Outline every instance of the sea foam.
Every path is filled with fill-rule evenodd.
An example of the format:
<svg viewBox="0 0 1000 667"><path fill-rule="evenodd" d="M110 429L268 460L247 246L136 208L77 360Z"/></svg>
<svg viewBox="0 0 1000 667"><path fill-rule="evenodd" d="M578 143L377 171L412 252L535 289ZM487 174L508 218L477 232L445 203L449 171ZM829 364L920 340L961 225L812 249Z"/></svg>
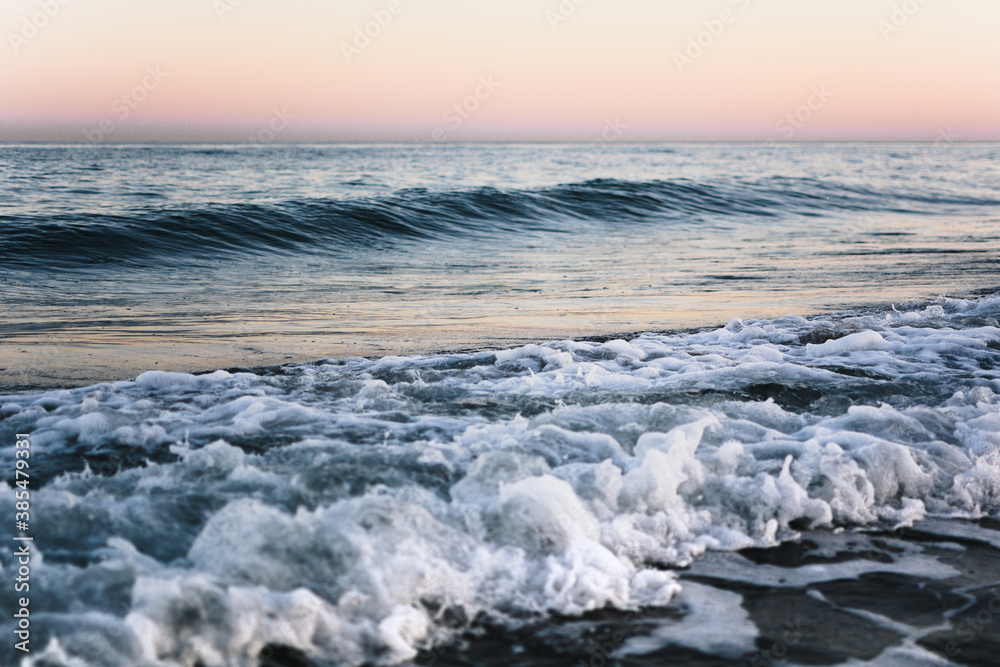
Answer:
<svg viewBox="0 0 1000 667"><path fill-rule="evenodd" d="M700 563L711 572L712 553L779 545L807 529L896 528L931 518L999 516L1000 492L1000 298L946 300L918 310L743 322L712 330L602 342L564 341L497 352L332 361L274 369L269 373L221 372L198 376L158 372L77 390L0 397L0 432L32 432L32 465L45 485L32 494L36 543L31 602L45 665L253 665L269 647L285 646L336 664L397 664L485 622L513 627L552 614L575 616L608 607L631 611L680 601L696 616L727 608L726 593L693 585L683 589L671 568ZM733 634L724 640L704 634L693 620L674 633L680 644L735 657L751 649L756 633L746 617L732 617ZM891 568L944 579L954 572L917 553L905 553ZM856 576L877 566L841 564L795 575L806 580ZM779 579L766 566L719 573L721 577ZM13 513L14 489L3 486L0 509ZM622 649L639 653L652 636Z"/></svg>

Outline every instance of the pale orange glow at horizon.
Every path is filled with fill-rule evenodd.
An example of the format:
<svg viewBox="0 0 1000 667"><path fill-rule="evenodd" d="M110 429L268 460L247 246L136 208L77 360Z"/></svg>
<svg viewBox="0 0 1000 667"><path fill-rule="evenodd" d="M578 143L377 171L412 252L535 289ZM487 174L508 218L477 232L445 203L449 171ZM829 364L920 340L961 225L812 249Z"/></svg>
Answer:
<svg viewBox="0 0 1000 667"><path fill-rule="evenodd" d="M757 140L936 139L942 130L967 140L1000 140L1000 47L993 28L1000 23L1000 4L988 0L902 1L843 0L835 4L797 0L683 0L667 3L650 0L380 0L334 3L317 0L181 0L135 3L128 0L6 0L0 12L0 141L80 141L103 121L112 123L106 141L241 141L280 113L293 117L279 136L280 141L428 141L436 131L447 140L593 140L610 119L627 126L624 140ZM782 119L806 106L817 87L831 93L790 134L780 129ZM367 45L354 39L374 14L385 22ZM149 67L165 73L161 81L148 78ZM484 94L483 77L499 84Z"/></svg>

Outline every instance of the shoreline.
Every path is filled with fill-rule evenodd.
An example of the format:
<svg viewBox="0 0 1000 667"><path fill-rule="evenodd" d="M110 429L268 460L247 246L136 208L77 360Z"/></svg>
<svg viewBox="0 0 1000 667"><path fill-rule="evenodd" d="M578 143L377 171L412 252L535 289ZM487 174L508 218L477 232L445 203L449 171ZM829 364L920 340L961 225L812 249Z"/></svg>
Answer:
<svg viewBox="0 0 1000 667"><path fill-rule="evenodd" d="M708 312L699 320L674 316L676 326L633 328L600 334L593 331L542 330L512 326L502 330L470 327L463 337L462 329L452 329L452 335L420 337L411 329L387 329L376 336L362 332L315 332L309 340L293 341L289 335L263 335L249 341L227 338L209 343L198 342L181 336L125 340L119 343L97 342L45 343L43 339L17 344L17 338L9 335L0 341L0 393L9 395L85 387L110 382L131 381L144 372L157 370L200 375L220 371L261 373L287 365L356 358L377 359L394 356L469 354L569 339L586 342L604 342L616 339L631 340L644 334L675 335L722 328L730 320L708 319L721 313ZM881 301L803 313L785 312L776 316L774 306L757 315L733 315L747 321L776 319L789 315L811 318L873 313L897 309L910 310L929 306L941 298L958 300L983 298L1000 294L1000 286L901 301Z"/></svg>
<svg viewBox="0 0 1000 667"><path fill-rule="evenodd" d="M411 664L421 666L444 664L456 667L500 667L517 661L517 646L530 647L541 664L590 665L594 655L617 656L619 665L675 664L679 659L690 665L707 666L723 664L768 665L790 662L813 665L815 655L824 655L823 665L897 658L937 664L938 659L972 667L991 665L1000 643L1000 630L993 613L1000 608L998 522L994 519L931 518L891 530L878 527L856 527L839 534L832 531L809 530L778 546L727 551L711 551L676 571L683 590L668 605L634 610L602 609L577 618L556 616L536 619L516 629L487 624L473 627L455 642L423 651ZM712 612L754 624L756 636L740 641L706 638L692 625L706 616L698 607L708 593L716 602ZM593 640L571 637L554 649L545 640L554 630L583 622L591 624ZM908 551L933 560L942 570L953 570L950 575L929 576L899 563ZM314 663L276 659L265 663L265 667ZM976 617L989 609L990 624Z"/></svg>

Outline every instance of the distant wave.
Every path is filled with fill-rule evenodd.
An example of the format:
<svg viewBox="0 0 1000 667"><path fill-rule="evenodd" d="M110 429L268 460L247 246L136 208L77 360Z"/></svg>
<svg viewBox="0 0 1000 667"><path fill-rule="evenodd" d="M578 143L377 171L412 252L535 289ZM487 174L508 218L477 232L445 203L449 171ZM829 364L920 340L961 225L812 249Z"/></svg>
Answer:
<svg viewBox="0 0 1000 667"><path fill-rule="evenodd" d="M328 253L359 247L377 247L406 242L486 235L577 231L581 222L615 226L634 224L704 225L708 221L734 222L764 218L841 216L869 211L932 214L983 206L1000 206L1000 200L942 195L917 191L882 192L814 179L774 177L751 182L637 181L602 179L531 190L483 188L438 192L425 189L402 190L388 197L356 199L296 199L276 202L177 207L145 206L130 214L0 215L0 261L9 266L43 261L50 266L74 266L180 257L227 257L306 252Z"/></svg>

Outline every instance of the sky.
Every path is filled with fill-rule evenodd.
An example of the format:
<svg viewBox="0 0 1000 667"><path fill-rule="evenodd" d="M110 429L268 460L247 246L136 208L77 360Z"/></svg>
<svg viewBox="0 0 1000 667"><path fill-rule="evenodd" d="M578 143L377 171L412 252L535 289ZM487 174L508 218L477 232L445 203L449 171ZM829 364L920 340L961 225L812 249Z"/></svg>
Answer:
<svg viewBox="0 0 1000 667"><path fill-rule="evenodd" d="M995 0L1 0L0 11L0 142L32 141L85 142L604 141L1000 140L1000 3Z"/></svg>

